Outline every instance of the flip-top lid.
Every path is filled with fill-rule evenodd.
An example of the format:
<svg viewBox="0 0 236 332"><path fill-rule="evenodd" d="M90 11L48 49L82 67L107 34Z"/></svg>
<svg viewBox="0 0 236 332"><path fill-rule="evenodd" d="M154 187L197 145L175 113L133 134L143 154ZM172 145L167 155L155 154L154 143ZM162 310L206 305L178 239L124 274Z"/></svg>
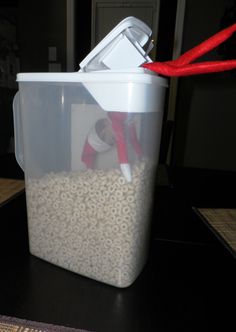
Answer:
<svg viewBox="0 0 236 332"><path fill-rule="evenodd" d="M138 19L133 17L128 17L122 21L92 50L80 64L81 71L85 72L110 69L115 69L136 68L147 62L152 62L148 55L153 46L153 45L150 39L152 32L150 28L145 23Z"/></svg>

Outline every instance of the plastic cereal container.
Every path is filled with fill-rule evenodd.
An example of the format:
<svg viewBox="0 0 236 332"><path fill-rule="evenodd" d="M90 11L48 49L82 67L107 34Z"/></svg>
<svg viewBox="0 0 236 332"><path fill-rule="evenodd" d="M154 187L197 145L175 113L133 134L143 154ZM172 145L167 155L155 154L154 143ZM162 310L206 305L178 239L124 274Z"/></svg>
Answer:
<svg viewBox="0 0 236 332"><path fill-rule="evenodd" d="M80 71L75 73L22 73L17 75L19 90L14 99L15 154L17 160L25 174L28 223L30 252L34 255L59 266L84 276L118 287L126 287L132 284L142 270L147 258L149 243L150 217L153 195L155 172L158 160L165 92L166 88L166 80L142 68L137 68L137 63L148 61L146 53L139 51L135 64L136 68L122 69L123 63L116 63L115 59L128 42L133 45L135 36L141 49L148 39L137 34L139 27L144 36L149 29L135 18L129 18L119 24L115 34L110 33L97 52L93 53L82 63Z"/></svg>

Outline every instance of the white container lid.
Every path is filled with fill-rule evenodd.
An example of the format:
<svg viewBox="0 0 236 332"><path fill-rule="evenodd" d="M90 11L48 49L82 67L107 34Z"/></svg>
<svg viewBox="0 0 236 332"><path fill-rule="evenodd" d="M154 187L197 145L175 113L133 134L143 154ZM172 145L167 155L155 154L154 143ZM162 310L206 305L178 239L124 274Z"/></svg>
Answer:
<svg viewBox="0 0 236 332"><path fill-rule="evenodd" d="M20 82L26 81L37 82L78 82L107 81L126 82L132 80L144 83L151 83L152 80L155 74L147 69L139 68L143 63L152 61L147 54L151 49L153 45L150 39L152 32L150 28L145 23L134 17L128 17L122 21L95 47L80 64L81 68L79 72L65 73L21 73L17 74L17 81ZM149 74L153 76L150 76L141 77L140 74ZM144 50L145 45L147 46L147 50Z"/></svg>
<svg viewBox="0 0 236 332"><path fill-rule="evenodd" d="M128 17L118 24L88 55L80 64L81 68L79 72L67 73L21 73L17 74L17 80L19 83L24 82L33 82L78 83L82 83L101 107L107 111L136 112L152 112L163 107L163 100L164 92L163 88L167 87L167 80L161 77L149 70L140 67L143 63L152 61L147 54L152 47L152 43L150 39L152 32L146 24L134 17Z"/></svg>
<svg viewBox="0 0 236 332"><path fill-rule="evenodd" d="M166 79L157 75L151 71L147 69L143 68L132 68L134 69L118 70L108 70L85 73L83 72L59 73L18 73L16 81L20 83L21 82L40 82L71 83L96 83L100 82L109 83L127 83L131 82L135 83L150 84L157 83L162 86L167 87L168 85Z"/></svg>
<svg viewBox="0 0 236 332"><path fill-rule="evenodd" d="M118 24L86 57L80 64L81 70L86 72L99 70L110 69L135 68L147 62L152 62L148 55L153 46L152 42L150 39L153 31L142 21L134 17L127 17Z"/></svg>

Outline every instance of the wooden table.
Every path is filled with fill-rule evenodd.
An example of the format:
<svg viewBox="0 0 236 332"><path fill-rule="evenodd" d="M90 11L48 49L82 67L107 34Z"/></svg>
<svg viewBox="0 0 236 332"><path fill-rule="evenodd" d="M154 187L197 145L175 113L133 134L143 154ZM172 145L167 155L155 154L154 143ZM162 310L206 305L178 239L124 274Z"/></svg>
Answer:
<svg viewBox="0 0 236 332"><path fill-rule="evenodd" d="M13 179L5 178L0 178L0 207L2 206L11 200L24 191L25 187L25 183L24 180Z"/></svg>

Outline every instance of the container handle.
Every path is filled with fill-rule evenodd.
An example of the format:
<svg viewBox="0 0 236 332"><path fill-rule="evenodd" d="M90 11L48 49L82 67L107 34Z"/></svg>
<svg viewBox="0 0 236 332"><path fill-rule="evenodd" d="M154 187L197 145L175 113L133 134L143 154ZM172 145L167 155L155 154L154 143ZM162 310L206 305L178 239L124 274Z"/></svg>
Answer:
<svg viewBox="0 0 236 332"><path fill-rule="evenodd" d="M22 127L21 123L20 112L20 105L19 90L15 95L13 101L13 109L14 129L14 134L15 152L15 156L17 161L19 165L22 169L24 172L24 167L23 146Z"/></svg>

